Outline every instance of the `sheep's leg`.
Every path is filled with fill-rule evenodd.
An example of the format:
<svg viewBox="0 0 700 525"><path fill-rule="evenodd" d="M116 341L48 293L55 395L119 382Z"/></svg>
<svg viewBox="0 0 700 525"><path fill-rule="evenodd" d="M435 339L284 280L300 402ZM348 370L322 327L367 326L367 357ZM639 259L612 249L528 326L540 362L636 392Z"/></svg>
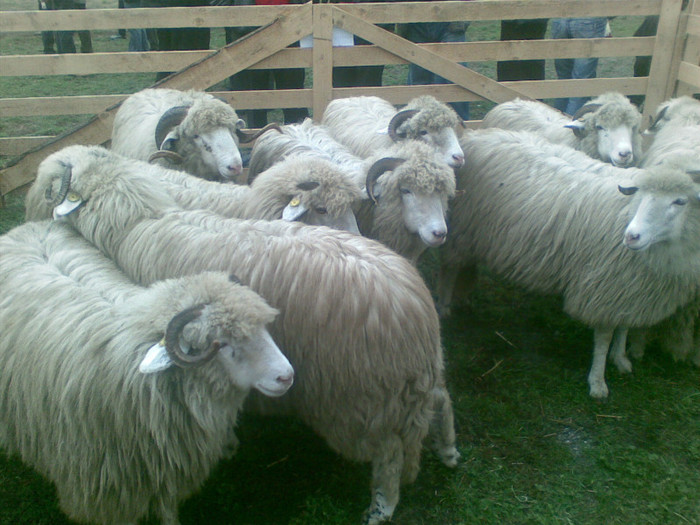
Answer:
<svg viewBox="0 0 700 525"><path fill-rule="evenodd" d="M397 435L393 434L381 443L372 462L372 501L366 513L364 521L364 525L377 525L390 519L399 500L400 481L404 462L404 453L402 441Z"/></svg>
<svg viewBox="0 0 700 525"><path fill-rule="evenodd" d="M610 354L610 358L615 364L620 373L632 373L632 364L626 354L626 344L628 328L618 327L614 330Z"/></svg>
<svg viewBox="0 0 700 525"><path fill-rule="evenodd" d="M456 448L456 437L454 425L454 417L451 399L447 390L443 387L433 389L434 407L434 414L430 426L430 436L432 448L446 466L451 467L455 467L461 455Z"/></svg>
<svg viewBox="0 0 700 525"><path fill-rule="evenodd" d="M590 389L589 393L591 397L598 399L606 398L608 395L608 388L605 382L605 373L606 359L613 336L614 332L614 328L594 328L594 344L593 359L590 371L588 377L588 381Z"/></svg>
<svg viewBox="0 0 700 525"><path fill-rule="evenodd" d="M629 331L628 335L629 343L629 349L628 354L636 359L640 359L643 357L647 341L647 328L637 328Z"/></svg>
<svg viewBox="0 0 700 525"><path fill-rule="evenodd" d="M451 306L454 300L455 294L463 303L468 304L470 299L471 294L475 286L478 274L477 266L472 264L459 268L449 266L444 264L440 266L436 286L436 291L438 299L437 304L437 309L441 317L446 317L450 315L451 311Z"/></svg>
<svg viewBox="0 0 700 525"><path fill-rule="evenodd" d="M158 504L158 512L162 525L179 525L177 500L172 497L165 497L160 500Z"/></svg>

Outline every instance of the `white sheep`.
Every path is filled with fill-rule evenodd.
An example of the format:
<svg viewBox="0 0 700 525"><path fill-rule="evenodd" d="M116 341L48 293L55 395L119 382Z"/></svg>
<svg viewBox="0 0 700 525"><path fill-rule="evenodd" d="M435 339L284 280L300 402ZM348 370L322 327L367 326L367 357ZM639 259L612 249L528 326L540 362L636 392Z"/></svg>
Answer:
<svg viewBox="0 0 700 525"><path fill-rule="evenodd" d="M653 138L642 159L640 166L647 167L685 157L694 156L700 158L700 101L687 96L667 100L658 106L654 121L645 133L650 134Z"/></svg>
<svg viewBox="0 0 700 525"><path fill-rule="evenodd" d="M372 500L365 521L370 525L390 519L399 498L399 484L413 481L419 472L422 443L429 432L433 447L446 465L455 466L460 453L456 450L451 401L445 387L439 320L429 291L416 269L408 261L375 241L345 232L281 221L244 221L224 218L204 211L180 211L168 193L122 159L97 148L70 146L46 158L39 167L36 181L30 190L56 203L55 213L74 226L138 282L145 284L164 278L208 270L232 272L281 312L269 329L295 368L295 386L275 403L264 403L267 410L296 414L326 440L330 447L349 459L372 463Z"/></svg>
<svg viewBox="0 0 700 525"><path fill-rule="evenodd" d="M301 221L306 224L327 226L360 234L352 207L355 202L361 200L363 195L359 187L351 182L336 164L317 158L289 158L271 167L257 177L250 186L221 183L203 180L182 172L156 167L148 171L164 184L177 204L185 209L207 209L230 218Z"/></svg>
<svg viewBox="0 0 700 525"><path fill-rule="evenodd" d="M605 359L612 339L611 356L621 371L631 371L631 365L625 354L625 336L628 328L649 326L669 316L677 309L695 299L700 283L700 188L686 172L673 166L660 166L648 171L633 168L615 170L626 177L587 171L566 158L572 150L564 146L545 144L537 134L491 129L472 132L463 138L462 145L470 161L458 174L458 183L466 192L451 203L451 235L441 252L442 264L438 294L442 305L448 303L455 276L460 268L479 262L532 291L561 294L568 314L594 328L594 357L588 379L591 397L606 398L608 390L604 377ZM635 191L626 184L627 177L633 177L637 190L634 198L624 197ZM567 152L559 156L553 154L555 147Z"/></svg>
<svg viewBox="0 0 700 525"><path fill-rule="evenodd" d="M571 118L543 102L518 99L498 104L485 115L482 124L482 128L498 128L516 131L526 131L537 132L550 141L560 144L565 144L582 151L592 157L620 167L631 167L640 160L642 151L640 130L641 114L628 98L619 93L609 92L601 95L588 102Z"/></svg>
<svg viewBox="0 0 700 525"><path fill-rule="evenodd" d="M464 155L457 139L464 129L464 123L453 109L428 94L413 99L399 112L390 102L375 96L359 96L332 100L326 108L322 117L321 124L327 126L332 136L341 143L345 145L356 155L366 158L388 147L393 143L409 139L420 140L434 147L449 166L457 168L464 164Z"/></svg>
<svg viewBox="0 0 700 525"><path fill-rule="evenodd" d="M258 139L251 155L251 165L268 169L281 159L292 157L329 159L345 171L358 187L364 188L370 199L356 202L355 213L360 231L363 235L378 240L414 263L427 248L439 246L445 241L447 230L445 219L449 199L455 194L454 171L436 155L434 148L420 141L406 140L396 143L364 160L350 152L347 148L331 137L326 127L317 125L308 120L300 124L283 126L280 131L269 131ZM251 184L258 182L256 177Z"/></svg>
<svg viewBox="0 0 700 525"><path fill-rule="evenodd" d="M125 156L146 161L157 159L166 166L181 170L209 180L233 180L242 173L242 160L238 147L240 142L250 142L260 134L244 131L245 123L228 104L208 93L193 90L185 91L161 88L149 88L131 95L122 103L115 116L110 149Z"/></svg>
<svg viewBox="0 0 700 525"><path fill-rule="evenodd" d="M237 444L233 431L239 411L250 388L274 397L284 394L293 382L293 369L264 327L274 319L276 311L248 288L230 281L226 274L213 272L155 283L148 289L132 284L115 265L67 224L44 221L24 224L0 237L0 286L3 291L0 314L0 444L9 453L15 453L55 484L61 509L73 520L107 524L137 521L154 509L164 524L177 524L178 503L198 489L221 458L228 456Z"/></svg>

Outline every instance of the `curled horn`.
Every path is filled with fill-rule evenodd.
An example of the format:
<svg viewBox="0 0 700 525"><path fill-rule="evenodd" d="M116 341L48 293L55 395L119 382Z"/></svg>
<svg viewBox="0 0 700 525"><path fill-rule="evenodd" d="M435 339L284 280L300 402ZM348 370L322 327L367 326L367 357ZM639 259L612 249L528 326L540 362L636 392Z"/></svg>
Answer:
<svg viewBox="0 0 700 525"><path fill-rule="evenodd" d="M258 138L264 133L269 130L273 129L281 133L282 131L278 123L270 123L265 126L256 132L237 129L236 133L241 143L247 143L252 141Z"/></svg>
<svg viewBox="0 0 700 525"><path fill-rule="evenodd" d="M54 199L52 196L52 186L50 186L46 189L45 196L46 200L50 202L55 206L61 204L65 199L70 189L70 185L72 173L72 165L64 165L64 170L61 176L61 184L58 193Z"/></svg>
<svg viewBox="0 0 700 525"><path fill-rule="evenodd" d="M399 135L397 132L398 128L405 122L420 112L420 110L416 109L412 109L408 110L404 110L397 113L390 121L388 125L388 133L393 142L404 138L404 135Z"/></svg>
<svg viewBox="0 0 700 525"><path fill-rule="evenodd" d="M374 185L376 181L384 172L393 170L404 162L405 162L405 159L390 157L387 157L380 159L373 164L368 171L365 184L367 193L371 201L377 205L377 201L374 195Z"/></svg>
<svg viewBox="0 0 700 525"><path fill-rule="evenodd" d="M654 119L650 124L648 128L648 131L654 132L658 126L659 122L664 118L669 106L665 106L657 115Z"/></svg>
<svg viewBox="0 0 700 525"><path fill-rule="evenodd" d="M169 132L183 121L187 114L191 106L174 106L176 107L169 108L160 118L156 127L155 134L155 141L158 149L161 149L164 141Z"/></svg>
<svg viewBox="0 0 700 525"><path fill-rule="evenodd" d="M148 162L151 163L156 160L161 158L169 160L176 164L180 164L184 162L184 158L180 154L173 151L165 150L159 150L154 153L148 158Z"/></svg>
<svg viewBox="0 0 700 525"><path fill-rule="evenodd" d="M165 335L165 345L168 355L175 364L181 367L188 367L205 363L213 358L218 352L220 348L220 343L215 341L207 351L197 355L191 355L184 352L180 349L179 339L182 331L187 324L196 319L201 315L204 305L200 304L184 310L173 317L168 324Z"/></svg>
<svg viewBox="0 0 700 525"><path fill-rule="evenodd" d="M596 104L590 103L592 104L586 104L583 106L573 115L572 120L580 120L583 115L594 112L598 110L603 104Z"/></svg>

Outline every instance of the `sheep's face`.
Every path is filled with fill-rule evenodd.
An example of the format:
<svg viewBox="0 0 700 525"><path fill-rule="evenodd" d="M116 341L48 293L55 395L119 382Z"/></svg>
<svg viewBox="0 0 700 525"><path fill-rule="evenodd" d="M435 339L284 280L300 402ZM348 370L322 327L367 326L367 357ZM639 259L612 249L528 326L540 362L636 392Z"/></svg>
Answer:
<svg viewBox="0 0 700 525"><path fill-rule="evenodd" d="M219 127L196 133L184 134L178 139L183 142L189 142L193 145L194 151L191 155L198 157L207 171L203 173L200 167L191 169L194 173L208 179L236 180L242 174L242 159L234 137L228 127ZM184 163L187 165L187 156Z"/></svg>
<svg viewBox="0 0 700 525"><path fill-rule="evenodd" d="M634 215L624 233L623 244L631 249L639 251L645 250L658 243L675 241L682 238L686 231L696 231L689 224L689 218L697 215L700 208L700 186L692 181L689 176L680 171L669 176L667 169L662 181L654 178L660 176L654 173L648 173L640 177L637 186L619 188L624 195L636 195L637 200Z"/></svg>
<svg viewBox="0 0 700 525"><path fill-rule="evenodd" d="M418 234L423 242L430 247L437 247L445 242L447 234L447 226L445 221L446 201L443 196L434 192L429 194L416 192L407 185L400 185L399 190L401 197L404 223L409 232Z"/></svg>
<svg viewBox="0 0 700 525"><path fill-rule="evenodd" d="M665 127L669 122L673 122L679 125L700 125L700 101L688 96L683 96L666 101L659 105L655 117L644 134L655 134Z"/></svg>
<svg viewBox="0 0 700 525"><path fill-rule="evenodd" d="M635 155L639 150L641 116L636 110L632 112L616 112L604 113L597 115L590 124L597 135L597 149L601 159L618 167L628 167L638 160Z"/></svg>

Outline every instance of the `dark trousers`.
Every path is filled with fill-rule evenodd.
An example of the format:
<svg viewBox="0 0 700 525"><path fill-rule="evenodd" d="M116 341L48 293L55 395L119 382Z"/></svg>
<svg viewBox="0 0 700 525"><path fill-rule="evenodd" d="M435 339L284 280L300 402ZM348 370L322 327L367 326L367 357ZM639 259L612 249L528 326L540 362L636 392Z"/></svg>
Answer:
<svg viewBox="0 0 700 525"><path fill-rule="evenodd" d="M536 80L543 80L545 77L545 60L514 60L512 61L500 61L497 65L497 77L498 81ZM501 21L501 27L500 40L527 40L540 39L544 38L547 29L548 19L535 19L531 20L505 20Z"/></svg>

